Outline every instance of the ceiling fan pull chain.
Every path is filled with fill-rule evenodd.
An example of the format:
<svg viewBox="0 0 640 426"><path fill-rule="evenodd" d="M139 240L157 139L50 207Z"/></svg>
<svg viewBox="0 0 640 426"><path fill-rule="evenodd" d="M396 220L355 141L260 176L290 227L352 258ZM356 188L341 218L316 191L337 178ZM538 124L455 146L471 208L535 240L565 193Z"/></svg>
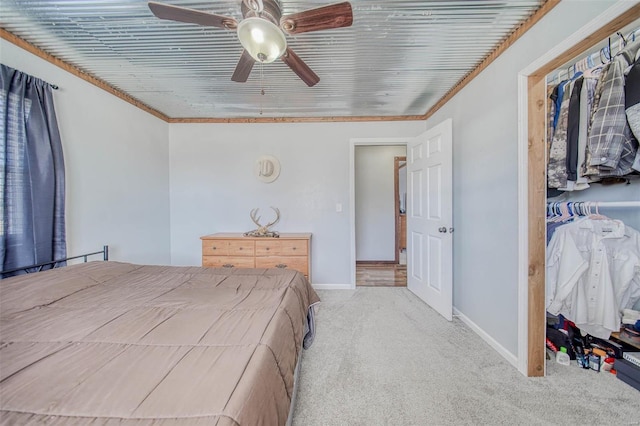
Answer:
<svg viewBox="0 0 640 426"><path fill-rule="evenodd" d="M259 63L260 69L260 82L261 90L260 95L261 93L260 102L260 115L264 114L263 113L263 100L265 93L264 87L263 72L263 63L261 62Z"/></svg>

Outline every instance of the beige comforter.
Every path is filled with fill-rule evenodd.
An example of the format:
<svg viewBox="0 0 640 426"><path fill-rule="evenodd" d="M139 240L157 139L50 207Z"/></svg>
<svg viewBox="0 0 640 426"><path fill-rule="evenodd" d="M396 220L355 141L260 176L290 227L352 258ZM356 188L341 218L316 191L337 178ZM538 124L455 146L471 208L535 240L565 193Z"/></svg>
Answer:
<svg viewBox="0 0 640 426"><path fill-rule="evenodd" d="M45 423L49 425L119 424L132 425L277 425L286 423L293 389L294 372L304 334L308 310L319 299L305 278L295 271L281 270L146 266L114 262L92 262L0 281L0 424Z"/></svg>

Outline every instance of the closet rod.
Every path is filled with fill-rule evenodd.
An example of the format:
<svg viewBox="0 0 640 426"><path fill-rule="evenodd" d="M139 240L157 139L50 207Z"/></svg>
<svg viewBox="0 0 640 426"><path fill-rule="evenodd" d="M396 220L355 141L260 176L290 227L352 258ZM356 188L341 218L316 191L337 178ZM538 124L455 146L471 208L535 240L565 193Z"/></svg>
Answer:
<svg viewBox="0 0 640 426"><path fill-rule="evenodd" d="M582 58L576 61L571 65L569 67L558 70L557 73L547 80L549 82L560 80L563 78L569 78L570 68L574 74L578 71L582 71L582 69L577 69L576 65L588 58L594 67L598 61L602 64L602 52L609 49L609 46L605 46L597 51ZM619 51L623 48L619 46L622 40L617 32L608 38L618 37L618 39L610 43L610 49ZM636 40L636 39L640 34L640 28L636 28L636 29L628 33L625 39L627 44ZM608 53L611 58L611 52L608 52Z"/></svg>
<svg viewBox="0 0 640 426"><path fill-rule="evenodd" d="M629 207L640 207L640 201L622 201L618 202L587 202L597 207L622 207L620 208Z"/></svg>
<svg viewBox="0 0 640 426"><path fill-rule="evenodd" d="M547 205L557 205L578 204L583 203L588 206L597 207L609 207L613 208L617 207L622 208L631 207L635 207L640 208L640 201L623 201L617 202L583 201L571 201L569 202L565 201L563 202L548 202Z"/></svg>

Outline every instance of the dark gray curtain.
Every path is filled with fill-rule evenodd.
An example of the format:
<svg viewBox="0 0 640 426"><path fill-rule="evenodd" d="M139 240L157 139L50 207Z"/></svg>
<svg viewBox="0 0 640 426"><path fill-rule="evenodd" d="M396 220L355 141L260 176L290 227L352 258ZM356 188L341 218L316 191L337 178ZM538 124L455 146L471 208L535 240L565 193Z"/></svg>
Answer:
<svg viewBox="0 0 640 426"><path fill-rule="evenodd" d="M0 121L0 186L2 190L2 202L0 208L0 254L1 270L5 271L10 269L66 258L65 214L65 182L62 146L55 113L51 85L43 81L1 64Z"/></svg>

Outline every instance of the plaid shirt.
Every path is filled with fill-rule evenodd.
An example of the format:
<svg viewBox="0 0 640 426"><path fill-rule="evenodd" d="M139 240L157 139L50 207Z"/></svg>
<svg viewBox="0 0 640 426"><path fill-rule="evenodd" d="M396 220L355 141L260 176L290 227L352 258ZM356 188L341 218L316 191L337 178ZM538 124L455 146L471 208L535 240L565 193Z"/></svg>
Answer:
<svg viewBox="0 0 640 426"><path fill-rule="evenodd" d="M640 40L631 44L615 57L608 68L602 80L602 89L598 106L595 111L588 140L589 162L587 175L596 174L600 176L620 176L632 172L631 166L635 157L638 146L638 142L633 136L627 122L625 111L624 83L625 84L624 70L632 63L636 53L640 47Z"/></svg>
<svg viewBox="0 0 640 426"><path fill-rule="evenodd" d="M596 88L604 67L591 69L588 74L585 74L585 81L582 95L584 99L581 100L581 109L579 141L578 182L582 184L592 181L586 174L587 170L587 165L590 159L590 154L588 150L588 135L590 131L594 109L596 106Z"/></svg>

